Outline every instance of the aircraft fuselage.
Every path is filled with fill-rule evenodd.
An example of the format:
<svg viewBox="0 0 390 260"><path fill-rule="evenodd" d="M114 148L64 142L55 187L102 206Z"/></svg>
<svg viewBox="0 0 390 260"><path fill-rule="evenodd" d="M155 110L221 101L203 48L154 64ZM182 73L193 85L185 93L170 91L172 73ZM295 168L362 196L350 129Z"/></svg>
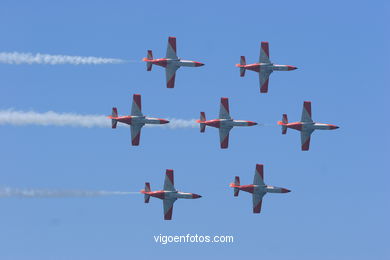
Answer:
<svg viewBox="0 0 390 260"><path fill-rule="evenodd" d="M245 68L245 69L257 72L259 72L263 70L270 71L289 71L297 69L298 68L290 65L280 65L269 63L256 63L254 64L243 65L237 64L236 66L241 68Z"/></svg>
<svg viewBox="0 0 390 260"><path fill-rule="evenodd" d="M227 119L216 119L212 120L208 120L203 123L209 126L217 128L221 128L228 127L228 128L238 126L250 126L257 125L257 123L252 121L239 120Z"/></svg>
<svg viewBox="0 0 390 260"><path fill-rule="evenodd" d="M162 58L160 59L154 59L150 60L148 59L144 59L144 61L152 63L154 65L160 66L163 67L169 67L167 66L174 67L199 67L204 65L203 63L194 61L178 59L172 59Z"/></svg>
<svg viewBox="0 0 390 260"><path fill-rule="evenodd" d="M310 122L293 122L295 123L291 123L283 124L288 128L289 128L300 131L304 131L323 130L331 130L338 129L339 127L335 125L329 124Z"/></svg>
<svg viewBox="0 0 390 260"><path fill-rule="evenodd" d="M111 117L109 118L117 120L119 122L124 123L130 125L136 125L155 124L164 124L169 123L169 121L164 119L154 118L147 117L143 116L121 116L119 117Z"/></svg>
<svg viewBox="0 0 390 260"><path fill-rule="evenodd" d="M177 191L165 191L163 190L159 191L155 191L147 192L143 190L141 193L149 195L152 197L158 198L161 199L168 199L172 200L181 199L196 199L201 197L200 195L193 193L188 193Z"/></svg>
<svg viewBox="0 0 390 260"><path fill-rule="evenodd" d="M237 185L231 184L230 186L234 188L238 188L240 190L250 193L260 194L267 193L287 193L291 191L289 190L284 188L266 185L252 185L254 184L248 185Z"/></svg>

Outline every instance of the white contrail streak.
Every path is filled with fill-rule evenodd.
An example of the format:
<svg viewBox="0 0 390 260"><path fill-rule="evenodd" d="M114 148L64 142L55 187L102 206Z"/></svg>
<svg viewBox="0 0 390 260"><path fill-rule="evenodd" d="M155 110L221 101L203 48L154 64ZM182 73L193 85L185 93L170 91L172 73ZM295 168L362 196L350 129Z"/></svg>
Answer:
<svg viewBox="0 0 390 260"><path fill-rule="evenodd" d="M53 198L88 197L96 197L105 196L122 195L139 194L139 192L133 192L111 191L94 191L72 190L54 190L32 189L15 189L6 187L8 188L0 188L0 198L18 197L31 198Z"/></svg>
<svg viewBox="0 0 390 260"><path fill-rule="evenodd" d="M125 63L126 61L121 59L109 58L94 57L90 56L86 57L80 56L54 55L44 54L37 53L37 54L28 53L10 52L0 52L0 63L11 64L48 64L52 65L63 64L71 64L75 65L88 64L114 64Z"/></svg>
<svg viewBox="0 0 390 260"><path fill-rule="evenodd" d="M96 127L103 127L101 128L111 127L111 120L103 115L85 115L70 113L58 113L51 111L40 113L33 111L17 111L10 109L6 110L0 110L0 125L26 126L27 125L52 126L60 126L83 127L89 128ZM168 119L171 123L160 125L144 125L147 126L156 126L169 129L184 128L192 128L198 126L194 119L190 120L178 119L172 118ZM124 124L117 124L124 126L128 126Z"/></svg>

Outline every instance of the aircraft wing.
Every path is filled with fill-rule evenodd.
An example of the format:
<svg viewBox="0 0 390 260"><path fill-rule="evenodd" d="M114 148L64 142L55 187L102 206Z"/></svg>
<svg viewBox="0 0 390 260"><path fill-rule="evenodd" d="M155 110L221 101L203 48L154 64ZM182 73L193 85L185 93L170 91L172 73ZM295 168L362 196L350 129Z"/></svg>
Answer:
<svg viewBox="0 0 390 260"><path fill-rule="evenodd" d="M178 59L176 52L176 37L169 37L168 39L168 43L166 55L166 58L171 59Z"/></svg>
<svg viewBox="0 0 390 260"><path fill-rule="evenodd" d="M301 147L302 151L307 151L309 150L310 142L311 135L314 130L310 130L312 131L301 131Z"/></svg>
<svg viewBox="0 0 390 260"><path fill-rule="evenodd" d="M256 167L254 177L253 184L256 185L265 185L264 181L263 168L264 168L263 164L257 164Z"/></svg>
<svg viewBox="0 0 390 260"><path fill-rule="evenodd" d="M175 66L169 66L169 65L165 68L166 74L166 80L167 88L174 88L175 81L175 77L176 71L179 67Z"/></svg>
<svg viewBox="0 0 390 260"><path fill-rule="evenodd" d="M301 120L301 122L313 122L312 118L311 109L311 102L309 101L304 101L302 113Z"/></svg>
<svg viewBox="0 0 390 260"><path fill-rule="evenodd" d="M231 119L229 109L229 105L228 98L221 98L220 104L219 119Z"/></svg>
<svg viewBox="0 0 390 260"><path fill-rule="evenodd" d="M175 203L176 199L165 199L163 200L164 216L164 220L171 220L172 218L173 209L174 201Z"/></svg>
<svg viewBox="0 0 390 260"><path fill-rule="evenodd" d="M143 126L144 125L140 125L136 124L135 125L131 125L130 130L131 128L131 132L132 144L134 146L138 146L140 141L141 130Z"/></svg>
<svg viewBox="0 0 390 260"><path fill-rule="evenodd" d="M265 194L266 193L259 193L261 194L255 193L252 194L253 206L253 213L259 213L261 212L262 200L262 199Z"/></svg>
<svg viewBox="0 0 390 260"><path fill-rule="evenodd" d="M220 127L219 130L220 142L220 146L222 149L227 148L228 148L229 140L229 133L232 128L233 127Z"/></svg>
<svg viewBox="0 0 390 260"><path fill-rule="evenodd" d="M262 63L272 63L270 62L269 49L269 43L267 42L261 42L261 46L260 53L259 62Z"/></svg>
<svg viewBox="0 0 390 260"><path fill-rule="evenodd" d="M137 94L134 94L133 96L133 100L132 104L131 113L132 116L143 116L142 112L141 101L141 95Z"/></svg>
<svg viewBox="0 0 390 260"><path fill-rule="evenodd" d="M269 77L272 72L272 70L261 70L261 68L259 73L260 87L260 92L263 93L267 93L268 91L268 89Z"/></svg>
<svg viewBox="0 0 390 260"><path fill-rule="evenodd" d="M175 191L174 182L174 174L173 170L167 169L166 172L164 183L163 191Z"/></svg>

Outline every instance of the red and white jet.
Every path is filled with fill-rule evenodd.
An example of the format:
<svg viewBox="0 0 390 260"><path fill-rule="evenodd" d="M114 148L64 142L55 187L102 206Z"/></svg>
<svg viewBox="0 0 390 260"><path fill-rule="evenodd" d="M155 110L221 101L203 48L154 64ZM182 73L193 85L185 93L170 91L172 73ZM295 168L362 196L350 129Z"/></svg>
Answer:
<svg viewBox="0 0 390 260"><path fill-rule="evenodd" d="M240 68L240 76L243 77L245 76L245 70L251 70L256 72L259 74L260 86L260 93L267 93L268 91L269 75L274 71L290 71L298 68L293 66L287 65L280 65L274 64L270 61L269 50L269 42L261 42L261 48L260 52L259 63L251 64L246 64L245 56L241 56L240 60L240 64L235 65Z"/></svg>
<svg viewBox="0 0 390 260"><path fill-rule="evenodd" d="M118 112L116 107L112 107L112 115L107 117L112 120L112 127L114 130L119 122L130 125L132 142L132 146L138 146L140 141L141 129L145 124L165 124L170 122L164 119L146 117L142 114L141 103L141 94L133 94L133 101L131 111L131 115L127 116L118 116Z"/></svg>
<svg viewBox="0 0 390 260"><path fill-rule="evenodd" d="M206 125L212 127L219 128L220 143L220 147L223 149L228 148L229 138L229 133L232 128L236 126L253 126L258 124L252 121L239 120L235 120L231 118L229 111L229 105L228 98L222 97L220 103L219 119L206 120L205 112L200 112L200 120L195 121L200 124L200 132L205 132Z"/></svg>
<svg viewBox="0 0 390 260"><path fill-rule="evenodd" d="M236 176L234 182L230 184L230 187L234 188L234 196L237 197L240 190L250 193L252 193L253 207L253 213L261 213L262 200L263 196L267 193L287 193L291 191L284 188L271 186L264 184L263 164L257 164L256 166L254 178L252 185L240 185L240 180L239 176Z"/></svg>
<svg viewBox="0 0 390 260"><path fill-rule="evenodd" d="M145 189L140 191L144 196L144 202L149 204L150 197L154 197L163 200L164 216L164 220L172 220L172 215L174 202L178 199L195 199L200 198L203 196L193 193L186 193L177 191L174 186L174 173L172 169L167 169L166 172L163 190L155 191L151 191L150 185L149 181L145 183Z"/></svg>
<svg viewBox="0 0 390 260"><path fill-rule="evenodd" d="M302 115L301 118L301 122L288 123L287 114L283 114L282 121L278 121L278 124L282 126L282 134L287 134L287 128L295 129L301 132L301 147L302 151L309 151L311 133L312 134L315 130L332 130L340 128L336 125L320 123L313 122L312 118L311 109L311 101L305 101L303 105Z"/></svg>
<svg viewBox="0 0 390 260"><path fill-rule="evenodd" d="M176 37L168 37L168 44L167 48L166 57L158 59L153 59L153 55L151 50L147 50L147 58L142 59L145 61L147 66L147 71L152 71L152 64L157 65L165 68L166 74L166 80L167 88L174 88L175 80L175 76L176 70L183 66L184 67L199 67L204 65L203 63L194 61L187 60L183 60L177 56L176 51Z"/></svg>

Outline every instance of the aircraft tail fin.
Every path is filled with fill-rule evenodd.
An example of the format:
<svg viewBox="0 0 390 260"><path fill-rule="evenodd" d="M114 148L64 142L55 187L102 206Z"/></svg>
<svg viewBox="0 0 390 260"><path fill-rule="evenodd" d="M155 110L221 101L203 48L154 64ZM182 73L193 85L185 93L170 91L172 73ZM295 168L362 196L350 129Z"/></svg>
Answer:
<svg viewBox="0 0 390 260"><path fill-rule="evenodd" d="M147 60L152 60L153 60L153 57L152 50L148 50L147 53ZM152 69L152 62L149 62L147 61L146 66L147 64L147 71L151 71Z"/></svg>
<svg viewBox="0 0 390 260"><path fill-rule="evenodd" d="M240 180L239 176L235 176L234 185L236 186L240 186ZM236 187L234 187L234 195L236 198L239 194L239 189Z"/></svg>
<svg viewBox="0 0 390 260"><path fill-rule="evenodd" d="M245 76L245 71L246 71L245 67L240 67L240 76L243 77ZM246 61L245 56L241 56L240 61L240 65L246 65Z"/></svg>
<svg viewBox="0 0 390 260"><path fill-rule="evenodd" d="M206 117L205 112L200 112L200 132L203 132L201 133L205 132L206 126L206 124L204 123L202 123L206 121Z"/></svg>
<svg viewBox="0 0 390 260"><path fill-rule="evenodd" d="M116 117L114 118L118 117L118 114L117 109L118 108L114 107L112 109L112 117ZM115 129L117 125L117 120L112 118L111 120L112 124L112 129Z"/></svg>
<svg viewBox="0 0 390 260"><path fill-rule="evenodd" d="M151 183L147 182L145 184L145 192L149 192L151 191L150 184ZM144 194L144 201L145 203L149 203L150 197L150 195L148 194Z"/></svg>

